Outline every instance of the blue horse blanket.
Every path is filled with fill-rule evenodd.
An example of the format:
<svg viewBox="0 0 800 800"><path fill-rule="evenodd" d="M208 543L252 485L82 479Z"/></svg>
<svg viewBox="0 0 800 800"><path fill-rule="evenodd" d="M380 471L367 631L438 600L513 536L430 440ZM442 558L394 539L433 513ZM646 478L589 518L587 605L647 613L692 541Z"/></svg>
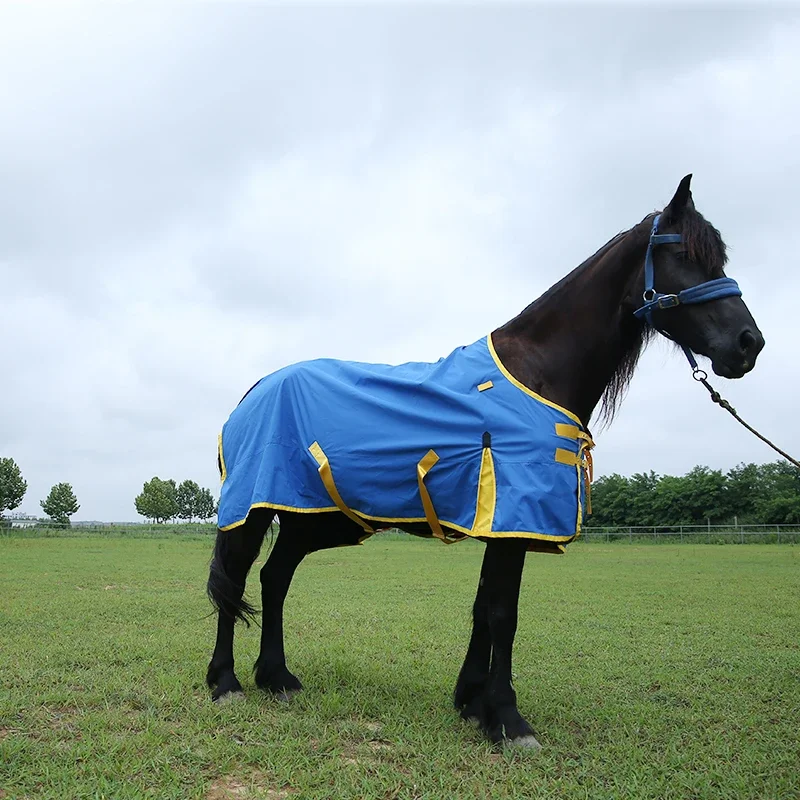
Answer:
<svg viewBox="0 0 800 800"><path fill-rule="evenodd" d="M533 392L514 378L500 361L488 336L433 363L408 363L396 366L322 359L292 364L264 378L249 391L224 426L218 442L222 483L217 525L224 531L243 524L250 510L257 507L308 512L342 511L361 526L366 536L378 529L404 523L427 523L431 533L448 542L462 538L523 537L531 540L531 549L559 551L579 534L585 506L584 472L591 440L576 416Z"/></svg>

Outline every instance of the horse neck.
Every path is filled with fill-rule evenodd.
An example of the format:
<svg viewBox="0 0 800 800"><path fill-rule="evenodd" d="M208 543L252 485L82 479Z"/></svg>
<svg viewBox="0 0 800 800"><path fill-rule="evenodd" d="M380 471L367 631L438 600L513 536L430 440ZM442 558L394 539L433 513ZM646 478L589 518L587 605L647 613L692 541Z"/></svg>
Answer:
<svg viewBox="0 0 800 800"><path fill-rule="evenodd" d="M613 240L514 318L492 334L493 342L500 359L513 376L537 393L573 412L587 425L595 408L625 359L637 356L642 343L642 326L633 316L628 298L638 296L638 284L647 245L647 227L641 224Z"/></svg>

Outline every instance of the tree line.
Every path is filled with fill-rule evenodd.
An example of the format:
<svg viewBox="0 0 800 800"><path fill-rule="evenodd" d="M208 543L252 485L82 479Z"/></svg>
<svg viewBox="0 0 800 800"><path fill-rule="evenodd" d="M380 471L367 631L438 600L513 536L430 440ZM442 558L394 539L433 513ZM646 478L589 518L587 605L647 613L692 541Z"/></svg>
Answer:
<svg viewBox="0 0 800 800"><path fill-rule="evenodd" d="M154 476L150 481L145 481L142 492L135 498L134 504L139 514L157 523L179 519L191 522L195 520L206 521L217 514L217 505L209 489L200 487L197 483L188 479L177 485L174 479L163 480Z"/></svg>
<svg viewBox="0 0 800 800"><path fill-rule="evenodd" d="M21 503L27 491L27 483L22 476L20 468L12 458L0 457L0 518L7 511L17 508ZM70 517L78 511L80 507L70 483L62 482L54 485L45 499L40 501L41 508L49 518L58 523L69 525Z"/></svg>
<svg viewBox="0 0 800 800"><path fill-rule="evenodd" d="M173 479L163 480L156 477L144 483L142 492L134 499L135 510L141 515L159 524L168 520L207 521L217 514L217 505L210 490L199 486L196 482L187 479L178 485ZM22 475L20 468L12 458L0 457L0 520L6 511L12 511L21 505L27 491L27 484ZM46 499L40 501L41 508L50 519L62 525L70 525L70 519L80 508L71 484L64 482L53 485Z"/></svg>
<svg viewBox="0 0 800 800"><path fill-rule="evenodd" d="M627 477L617 474L601 477L594 482L591 493L592 513L586 522L593 526L641 526L714 524L800 524L800 471L784 460L763 464L741 464L726 472L699 465L683 476L660 475L652 471ZM217 515L217 505L210 491L190 479L177 484L175 480L155 477L145 483L133 502L139 514L157 523L163 523L169 520L206 521ZM27 484L13 458L0 458L0 516L20 505L27 490ZM65 482L55 484L40 505L47 516L61 524L67 524L80 507L71 485Z"/></svg>
<svg viewBox="0 0 800 800"><path fill-rule="evenodd" d="M592 513L586 523L592 526L645 526L709 524L800 524L800 470L784 460L765 464L741 464L726 472L699 465L683 476L659 475L654 472L638 473L628 477L617 474L608 475L594 481L591 492Z"/></svg>

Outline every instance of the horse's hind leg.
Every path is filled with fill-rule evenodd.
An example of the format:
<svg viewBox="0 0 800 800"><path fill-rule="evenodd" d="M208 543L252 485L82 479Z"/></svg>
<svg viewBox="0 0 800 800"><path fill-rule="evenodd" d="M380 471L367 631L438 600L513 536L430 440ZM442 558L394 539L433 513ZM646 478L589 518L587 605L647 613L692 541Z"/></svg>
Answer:
<svg viewBox="0 0 800 800"><path fill-rule="evenodd" d="M279 515L281 524L280 532L270 555L261 571L262 599L262 628L261 649L255 665L255 680L257 685L285 699L302 688L300 681L288 670L285 659L283 629L283 616L284 602L297 566L307 554L320 550L347 545L355 545L363 540L365 532L361 527L339 512L310 514L281 511Z"/></svg>
<svg viewBox="0 0 800 800"><path fill-rule="evenodd" d="M272 550L260 573L262 592L262 629L260 653L255 664L255 681L258 686L277 695L283 699L302 688L301 681L286 668L283 631L283 616L284 602L297 566L311 549L308 533L308 523L295 514L280 512L281 525L279 534Z"/></svg>
<svg viewBox="0 0 800 800"><path fill-rule="evenodd" d="M238 618L248 624L247 617L255 613L253 608L243 599L246 577L258 553L272 515L256 510L250 514L245 524L229 531L218 531L208 582L208 594L218 613L216 645L207 672L207 684L213 689L212 699L216 701L229 694L241 692L242 688L234 672L233 640L235 623Z"/></svg>

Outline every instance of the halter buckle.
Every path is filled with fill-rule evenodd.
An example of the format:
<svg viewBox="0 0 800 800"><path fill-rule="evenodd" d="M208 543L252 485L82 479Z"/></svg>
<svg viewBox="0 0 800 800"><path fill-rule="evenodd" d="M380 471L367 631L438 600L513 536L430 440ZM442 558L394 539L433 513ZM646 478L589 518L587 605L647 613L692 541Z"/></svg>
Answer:
<svg viewBox="0 0 800 800"><path fill-rule="evenodd" d="M667 294L669 295L664 295L658 298L658 309L666 309L675 307L681 304L680 298L675 294Z"/></svg>

